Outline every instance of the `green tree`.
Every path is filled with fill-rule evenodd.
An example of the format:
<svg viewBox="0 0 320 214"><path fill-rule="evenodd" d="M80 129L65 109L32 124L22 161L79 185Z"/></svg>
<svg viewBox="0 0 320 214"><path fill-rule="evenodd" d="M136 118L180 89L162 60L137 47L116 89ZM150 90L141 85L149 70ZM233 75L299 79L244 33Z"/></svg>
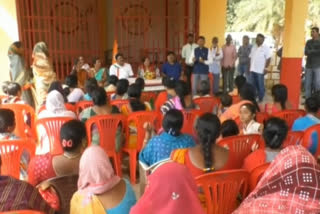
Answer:
<svg viewBox="0 0 320 214"><path fill-rule="evenodd" d="M228 17L232 20L227 22L231 25L227 26L228 31L250 31L267 33L271 33L276 25L278 29L283 29L284 25L285 5L285 0L240 0L242 1L234 0L228 0L228 8L230 8L230 11L228 11ZM310 0L309 9L308 25L313 26L319 26L320 22L320 0Z"/></svg>

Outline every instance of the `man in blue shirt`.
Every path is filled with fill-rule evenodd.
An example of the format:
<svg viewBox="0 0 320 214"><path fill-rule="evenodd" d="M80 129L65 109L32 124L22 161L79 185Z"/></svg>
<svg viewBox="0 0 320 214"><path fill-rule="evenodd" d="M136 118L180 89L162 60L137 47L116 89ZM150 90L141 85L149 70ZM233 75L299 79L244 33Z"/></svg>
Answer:
<svg viewBox="0 0 320 214"><path fill-rule="evenodd" d="M181 65L178 63L176 61L175 53L173 52L168 52L167 57L167 62L163 64L162 69L162 73L166 76L174 78L176 81L179 80L181 75L182 69Z"/></svg>
<svg viewBox="0 0 320 214"><path fill-rule="evenodd" d="M198 40L198 43L199 47L195 49L192 55L191 54L192 59L190 59L194 64L192 79L192 94L195 95L197 91L198 85L202 80L208 80L209 67L208 64L208 57L209 49L204 46L205 44L205 37L201 36L200 36Z"/></svg>
<svg viewBox="0 0 320 214"><path fill-rule="evenodd" d="M310 127L320 123L320 120L317 115L319 108L318 102L316 98L312 96L313 97L307 98L307 99L305 103L305 108L307 112L307 115L303 117L296 119L293 125L292 130L293 131L304 131ZM314 132L311 136L309 148L309 150L313 155L316 151L318 146L318 136L317 132Z"/></svg>

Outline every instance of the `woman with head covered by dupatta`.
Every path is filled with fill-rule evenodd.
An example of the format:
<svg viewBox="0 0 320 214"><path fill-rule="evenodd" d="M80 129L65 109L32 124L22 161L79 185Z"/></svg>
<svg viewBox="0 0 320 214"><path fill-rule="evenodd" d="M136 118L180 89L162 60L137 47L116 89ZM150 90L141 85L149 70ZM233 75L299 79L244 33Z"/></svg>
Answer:
<svg viewBox="0 0 320 214"><path fill-rule="evenodd" d="M185 214L203 214L205 213L203 209L197 196L197 187L195 183L194 179L186 167L182 165L176 163L170 162L172 163L166 163L156 168L154 172L148 177L148 185L145 192L141 198L135 206L131 210L130 214L140 214L144 213L149 214L174 214L178 213Z"/></svg>
<svg viewBox="0 0 320 214"><path fill-rule="evenodd" d="M73 196L71 202L71 214L102 214L106 213L111 214L129 214L131 208L136 202L135 195L131 186L127 180L122 179L115 175L112 166L108 157L104 150L98 146L91 146L85 150L81 158L80 163L78 186L78 191Z"/></svg>
<svg viewBox="0 0 320 214"><path fill-rule="evenodd" d="M234 213L235 214L248 214L252 213L267 214L289 214L293 213L304 214L313 214L320 213L320 167L314 158L306 149L301 146L289 146L281 151L273 161L262 177L257 186L254 190Z"/></svg>
<svg viewBox="0 0 320 214"><path fill-rule="evenodd" d="M9 47L8 54L9 59L10 63L10 75L11 81L17 83L23 88L27 86L30 79L30 74L25 67L25 64L23 56L23 47L21 42L20 41L16 41ZM32 106L34 105L32 95L30 89L25 89L27 90L22 90L22 100L28 104Z"/></svg>

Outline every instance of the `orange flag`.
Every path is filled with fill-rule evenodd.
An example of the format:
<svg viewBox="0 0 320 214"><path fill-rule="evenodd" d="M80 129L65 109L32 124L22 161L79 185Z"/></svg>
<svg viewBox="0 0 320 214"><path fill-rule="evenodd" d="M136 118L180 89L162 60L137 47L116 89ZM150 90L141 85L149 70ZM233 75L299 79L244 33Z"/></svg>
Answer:
<svg viewBox="0 0 320 214"><path fill-rule="evenodd" d="M118 52L118 44L117 40L114 40L113 49L112 60L112 64L116 63L116 59L115 58Z"/></svg>

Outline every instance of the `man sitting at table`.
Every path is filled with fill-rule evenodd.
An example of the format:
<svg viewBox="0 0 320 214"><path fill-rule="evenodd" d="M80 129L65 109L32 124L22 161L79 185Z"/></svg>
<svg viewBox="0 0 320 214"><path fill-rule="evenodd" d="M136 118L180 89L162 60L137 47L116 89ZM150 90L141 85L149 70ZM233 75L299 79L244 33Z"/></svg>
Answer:
<svg viewBox="0 0 320 214"><path fill-rule="evenodd" d="M133 76L134 75L132 69L131 65L127 63L125 63L123 54L119 53L115 56L116 62L116 63L112 65L111 66L109 70L109 76L114 75L118 77L118 79L128 79L128 78Z"/></svg>
<svg viewBox="0 0 320 214"><path fill-rule="evenodd" d="M162 72L163 76L168 76L169 78L173 77L176 81L179 80L182 72L182 68L180 64L177 62L176 61L176 57L174 52L168 52L167 57L167 62L163 64L162 68Z"/></svg>

